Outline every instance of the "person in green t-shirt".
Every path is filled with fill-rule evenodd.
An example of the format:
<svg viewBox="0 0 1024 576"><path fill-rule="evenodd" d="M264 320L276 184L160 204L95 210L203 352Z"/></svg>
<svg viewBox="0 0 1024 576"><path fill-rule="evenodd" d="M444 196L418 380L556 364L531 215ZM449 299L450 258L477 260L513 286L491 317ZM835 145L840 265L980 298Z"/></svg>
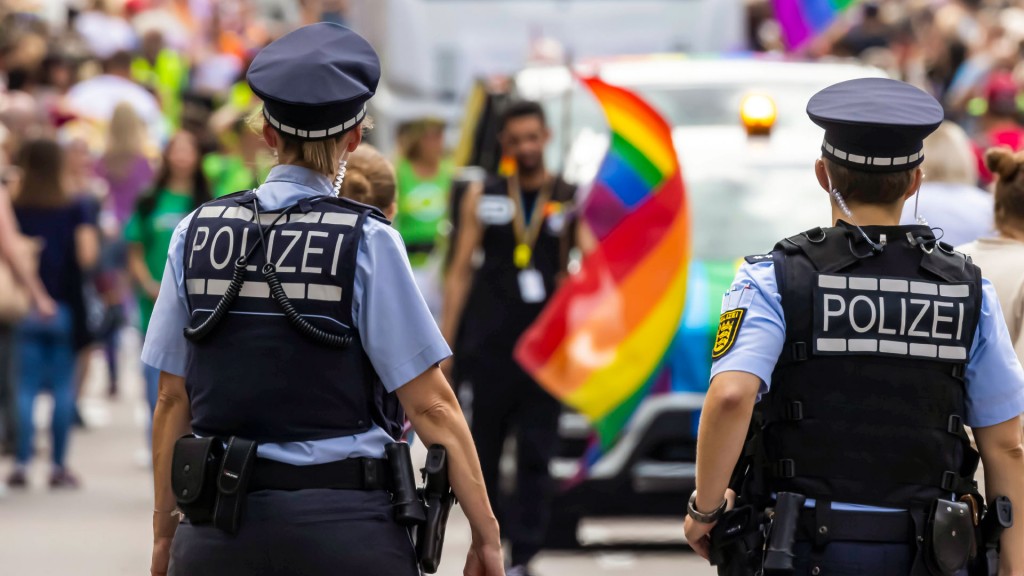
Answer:
<svg viewBox="0 0 1024 576"><path fill-rule="evenodd" d="M217 198L233 193L258 187L266 178L274 162L259 134L247 126L244 111L229 104L219 109L210 120L210 128L218 137L220 148L217 152L207 154L202 161L202 169L211 185L213 196Z"/></svg>
<svg viewBox="0 0 1024 576"><path fill-rule="evenodd" d="M146 333L158 293L174 231L180 221L201 204L211 199L209 188L200 166L200 152L198 142L192 134L182 131L173 136L165 148L162 163L153 190L139 198L134 212L127 222L124 234L129 247L128 258L129 273L136 286L140 308L142 334ZM151 409L155 408L159 371L144 365L147 394Z"/></svg>
<svg viewBox="0 0 1024 576"><path fill-rule="evenodd" d="M398 212L393 224L405 241L412 265L418 267L425 264L436 243L440 230L448 218L448 200L454 172L453 162L444 158L444 123L435 119L425 119L405 124L400 134L402 155L395 164L398 188Z"/></svg>

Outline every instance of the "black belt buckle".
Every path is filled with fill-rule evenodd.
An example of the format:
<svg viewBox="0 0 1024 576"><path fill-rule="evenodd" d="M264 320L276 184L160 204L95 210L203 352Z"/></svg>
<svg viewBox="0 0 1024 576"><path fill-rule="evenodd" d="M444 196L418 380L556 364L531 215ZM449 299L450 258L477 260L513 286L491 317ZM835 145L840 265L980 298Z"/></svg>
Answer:
<svg viewBox="0 0 1024 576"><path fill-rule="evenodd" d="M382 487L384 483L380 475L380 468L378 465L378 460L369 458L361 458L363 490L370 490Z"/></svg>

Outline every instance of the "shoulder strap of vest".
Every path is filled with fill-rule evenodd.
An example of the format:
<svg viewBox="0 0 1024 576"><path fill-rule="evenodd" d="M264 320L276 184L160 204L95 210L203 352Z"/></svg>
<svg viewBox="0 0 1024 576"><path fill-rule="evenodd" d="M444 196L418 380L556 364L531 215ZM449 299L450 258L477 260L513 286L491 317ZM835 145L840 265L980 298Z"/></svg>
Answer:
<svg viewBox="0 0 1024 576"><path fill-rule="evenodd" d="M833 272L844 268L856 262L858 258L850 248L848 236L839 228L822 228L818 227L787 238L778 243L775 250L784 250L787 255L801 253L809 259L818 272Z"/></svg>
<svg viewBox="0 0 1024 576"><path fill-rule="evenodd" d="M385 224L390 225L391 223L380 209L374 206L369 205L344 197L326 197L323 201L334 205L361 213L365 213L369 216Z"/></svg>

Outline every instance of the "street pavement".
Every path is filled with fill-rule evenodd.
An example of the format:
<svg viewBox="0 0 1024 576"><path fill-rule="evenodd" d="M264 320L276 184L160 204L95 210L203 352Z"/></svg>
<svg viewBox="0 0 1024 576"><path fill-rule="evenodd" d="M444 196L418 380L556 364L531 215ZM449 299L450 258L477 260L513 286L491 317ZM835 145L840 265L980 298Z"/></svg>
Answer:
<svg viewBox="0 0 1024 576"><path fill-rule="evenodd" d="M125 337L122 391L116 400L107 400L105 368L98 359L90 372L82 404L88 429L75 432L70 449L69 466L78 473L84 485L78 491L50 492L46 486L49 437L45 434L50 404L44 396L37 401L37 421L41 427L36 439L39 454L30 471L31 487L25 491L8 490L0 496L0 576L140 576L148 574L151 540L152 480L146 461L144 433L145 403L141 379L137 374L138 339ZM647 576L710 576L715 572L699 558L685 551L641 552L616 548L567 553L543 553L533 567L537 576L593 576L597 574L643 574ZM678 540L682 524L636 520L625 523L595 522L584 527L583 534L587 540L604 541L641 537L661 541ZM439 576L460 576L470 539L468 524L458 509L454 511L449 528L447 544ZM12 467L9 459L0 460L0 474L4 479ZM421 459L424 453L421 449L415 455Z"/></svg>

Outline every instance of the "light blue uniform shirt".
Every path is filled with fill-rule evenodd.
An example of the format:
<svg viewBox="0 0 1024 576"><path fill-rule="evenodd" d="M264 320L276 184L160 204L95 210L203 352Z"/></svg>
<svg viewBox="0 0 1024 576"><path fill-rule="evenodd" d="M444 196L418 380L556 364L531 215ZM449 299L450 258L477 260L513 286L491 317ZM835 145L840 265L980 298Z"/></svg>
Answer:
<svg viewBox="0 0 1024 576"><path fill-rule="evenodd" d="M1018 417L1024 410L1024 370L1015 354L994 288L987 279L983 279L981 313L965 373L967 400L965 422L970 427L992 426ZM722 312L739 308L747 309L731 350L712 364L711 377L726 371L744 372L760 377L762 394L770 390L772 373L784 347L786 330L781 294L778 289L773 262L769 260L752 264L744 262L738 271L730 289L723 298ZM892 510L836 503L835 509L874 510Z"/></svg>
<svg viewBox="0 0 1024 576"><path fill-rule="evenodd" d="M387 390L391 393L452 354L415 283L402 238L393 228L372 218L366 218L358 250L352 302L352 316L364 349ZM191 318L184 279L185 236L193 215L189 215L178 225L171 243L160 290L142 352L142 361L149 366L179 376L185 376L190 350L183 333ZM295 465L316 464L358 457L383 458L385 446L394 440L376 425L365 433L315 441L261 444L258 449L258 456ZM332 194L332 183L324 176L304 168L291 165L280 165L273 168L258 192L261 209L269 212L281 210L305 198ZM295 339L304 338L296 331Z"/></svg>

